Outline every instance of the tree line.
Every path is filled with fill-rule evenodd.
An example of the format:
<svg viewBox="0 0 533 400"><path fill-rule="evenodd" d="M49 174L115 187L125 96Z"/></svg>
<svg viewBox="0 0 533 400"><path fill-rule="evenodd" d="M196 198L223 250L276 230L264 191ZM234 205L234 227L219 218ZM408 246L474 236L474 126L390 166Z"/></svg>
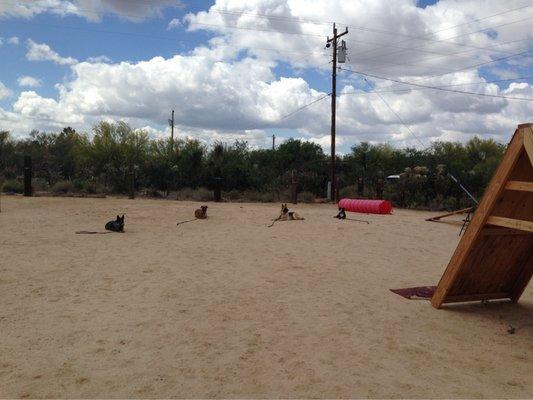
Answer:
<svg viewBox="0 0 533 400"><path fill-rule="evenodd" d="M133 177L136 190L155 195L163 195L187 193L200 196L199 200L208 200L218 185L226 198L232 200L243 199L265 201L287 200L291 186L297 185L302 201L325 197L330 173L330 159L318 144L294 139L285 140L275 150L251 148L245 141L237 141L231 144L217 143L209 147L195 139L150 139L148 133L141 129L134 129L125 123L101 122L94 127L91 136L68 127L57 133L33 131L27 138L15 139L8 131L0 131L0 181L4 192L21 192L24 156L32 156L34 190L88 193L126 193ZM451 209L471 205L471 201L447 173L451 173L479 199L503 154L505 146L492 140L474 137L465 144L454 142L436 142L429 149L395 148L387 144L372 144L364 142L354 145L349 153L337 157L339 196L344 197L381 197L391 200L397 206L416 208Z"/></svg>

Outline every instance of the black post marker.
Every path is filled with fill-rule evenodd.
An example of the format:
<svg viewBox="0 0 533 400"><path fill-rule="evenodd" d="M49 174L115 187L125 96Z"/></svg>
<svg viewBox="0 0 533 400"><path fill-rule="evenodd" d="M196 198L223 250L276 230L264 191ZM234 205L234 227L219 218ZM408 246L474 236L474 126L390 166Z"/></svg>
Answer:
<svg viewBox="0 0 533 400"><path fill-rule="evenodd" d="M33 196L32 195L32 163L31 156L24 156L24 196L29 197Z"/></svg>

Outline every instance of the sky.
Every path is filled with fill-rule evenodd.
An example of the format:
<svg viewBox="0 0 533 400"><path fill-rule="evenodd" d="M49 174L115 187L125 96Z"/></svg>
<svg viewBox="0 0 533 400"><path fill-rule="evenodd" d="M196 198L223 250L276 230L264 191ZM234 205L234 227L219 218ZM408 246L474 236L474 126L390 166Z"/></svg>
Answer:
<svg viewBox="0 0 533 400"><path fill-rule="evenodd" d="M533 2L521 0L349 0L18 0L0 0L0 130L8 130L16 137L25 137L33 130L57 132L67 125L90 135L94 125L100 121L126 121L134 128L145 129L153 138L168 138L170 111L175 110L176 137L196 138L207 144L245 140L258 149L271 146L273 133L279 142L291 137L319 143L328 152L330 144L332 50L325 45L334 21L346 42L347 58L337 72L337 150L343 154L360 141L421 148L441 139L465 142L476 135L507 143L517 124L533 121L533 32L530 28L533 15Z"/></svg>

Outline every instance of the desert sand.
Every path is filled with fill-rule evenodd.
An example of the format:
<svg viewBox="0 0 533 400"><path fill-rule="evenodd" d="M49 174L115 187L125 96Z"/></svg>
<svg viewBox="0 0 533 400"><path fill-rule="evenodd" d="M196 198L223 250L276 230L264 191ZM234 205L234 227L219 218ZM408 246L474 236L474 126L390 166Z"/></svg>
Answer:
<svg viewBox="0 0 533 400"><path fill-rule="evenodd" d="M349 215L372 223L333 220L336 210L333 205L298 205L290 207L305 217L305 221L281 222L265 227L278 212L279 204L208 203L209 219L176 226L177 221L190 219L200 203L154 200L47 198L2 197L0 220L0 398L76 397L135 398L203 397L252 398L339 397L480 398L484 397L533 398L533 283L529 285L519 303L497 302L454 305L436 311L427 300L405 300L388 289L437 284L459 240L460 217L449 223L429 223L423 219L435 213L395 210L394 215ZM126 214L126 234L76 235L77 230L102 231L105 223L119 214ZM516 328L515 334L507 333L508 324Z"/></svg>

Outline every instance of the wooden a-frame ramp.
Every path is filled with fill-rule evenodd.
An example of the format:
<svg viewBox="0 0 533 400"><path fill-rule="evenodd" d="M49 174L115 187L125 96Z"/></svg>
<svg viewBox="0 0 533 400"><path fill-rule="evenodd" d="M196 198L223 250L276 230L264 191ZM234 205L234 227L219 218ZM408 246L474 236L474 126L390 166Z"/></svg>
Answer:
<svg viewBox="0 0 533 400"><path fill-rule="evenodd" d="M432 297L432 305L438 309L445 303L498 299L509 299L516 303L525 289L533 274L533 123L519 125L473 216L469 226L460 241Z"/></svg>

